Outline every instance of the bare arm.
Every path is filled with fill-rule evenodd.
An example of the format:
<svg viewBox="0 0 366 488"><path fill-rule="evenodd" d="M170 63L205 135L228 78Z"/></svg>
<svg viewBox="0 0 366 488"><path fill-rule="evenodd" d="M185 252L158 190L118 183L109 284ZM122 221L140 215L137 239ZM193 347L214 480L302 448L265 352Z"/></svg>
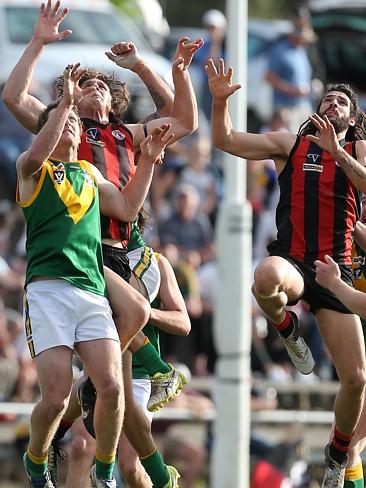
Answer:
<svg viewBox="0 0 366 488"><path fill-rule="evenodd" d="M336 161L342 168L348 177L359 190L366 193L366 141L357 141L357 160L347 153L341 146L334 156Z"/></svg>
<svg viewBox="0 0 366 488"><path fill-rule="evenodd" d="M33 141L29 149L19 157L16 163L20 186L24 180L31 179L42 167L44 163L51 155L54 152L64 130L66 123L75 104L74 93L75 86L78 82L84 71L74 69L74 65L68 65L64 71L64 90L63 97L55 109L50 111L48 119ZM78 117L75 113L76 125ZM76 155L70 153L72 158Z"/></svg>
<svg viewBox="0 0 366 488"><path fill-rule="evenodd" d="M173 70L172 70L175 92L174 101L171 113L171 117L176 119L184 124L191 132L197 129L198 123L198 112L196 99L189 74L187 70L191 64L195 53L203 46L204 42L202 38L198 38L191 43L189 37L181 37L178 42L176 51L173 60Z"/></svg>
<svg viewBox="0 0 366 488"><path fill-rule="evenodd" d="M157 110L154 114L150 114L144 121L145 123L160 117L166 117L170 115L173 109L174 99L174 94L166 82L164 82L138 54L136 46L131 42L120 42L111 47L111 52L105 53L109 58L121 67L129 69L137 74L143 82L149 91ZM194 54L203 44L203 39L199 38L192 42L190 42L188 37L182 37L178 42L176 51L173 60L173 64L179 58L183 58L184 69L188 69ZM182 101L183 107L186 102Z"/></svg>
<svg viewBox="0 0 366 488"><path fill-rule="evenodd" d="M229 153L243 158L255 160L285 158L289 154L289 149L294 143L295 139L294 135L277 132L262 134L253 134L234 131L229 111L229 99L231 95L240 88L240 84L232 85L232 78L233 71L231 67L225 72L224 60L220 59L218 71L212 59L211 58L205 68L208 77L209 87L213 98L212 113L212 125L213 141L214 145L220 149Z"/></svg>
<svg viewBox="0 0 366 488"><path fill-rule="evenodd" d="M330 256L325 256L325 262L319 261L320 260L315 261L316 269L316 281L322 286L329 289L345 306L354 313L363 317L366 318L366 294L353 288L345 283L341 278L339 267Z"/></svg>
<svg viewBox="0 0 366 488"><path fill-rule="evenodd" d="M94 168L97 177L100 194L100 210L102 214L122 221L129 222L135 219L146 198L152 179L155 164L160 164L163 151L174 135L169 133L170 126L167 124L153 130L153 133L144 139L140 146L141 150L141 154L135 175L129 183L121 191L113 184L106 180L96 168Z"/></svg>
<svg viewBox="0 0 366 488"><path fill-rule="evenodd" d="M366 225L360 221L357 221L355 226L354 233L353 235L356 242L361 248L365 253L366 251Z"/></svg>
<svg viewBox="0 0 366 488"><path fill-rule="evenodd" d="M366 193L366 141L361 140L356 142L356 146L357 160L350 155L341 147L333 126L325 114L323 119L318 114L314 114L310 119L317 129L317 135L307 135L306 137L317 144L332 155L337 163L339 164L347 176L352 182L361 192Z"/></svg>
<svg viewBox="0 0 366 488"><path fill-rule="evenodd" d="M174 94L166 82L162 80L140 56L136 47L133 42L118 42L113 45L110 52L105 52L108 58L122 68L129 69L137 74L148 89L156 107L157 111L160 116L168 116L172 110Z"/></svg>
<svg viewBox="0 0 366 488"><path fill-rule="evenodd" d="M54 150L60 138L72 107L69 103L63 100L53 112L51 113L47 122L35 138L27 151L20 156L17 162L17 170L20 181L28 179L35 175L42 167L45 160L47 160Z"/></svg>
<svg viewBox="0 0 366 488"><path fill-rule="evenodd" d="M193 132L197 128L198 122L198 112L196 99L188 70L185 66L186 58L180 57L173 62L173 79L175 90L174 102L170 116L153 120L147 122L147 130L149 134L157 127L159 127L162 123L171 125L171 132L175 135L171 142L172 143ZM142 124L127 125L133 134L135 148L137 148L144 135ZM191 52L190 59L192 59L194 53Z"/></svg>
<svg viewBox="0 0 366 488"><path fill-rule="evenodd" d="M46 44L61 40L72 33L68 30L59 33L58 29L61 22L67 14L68 9L63 9L57 14L61 1L57 1L53 8L51 0L48 0L47 5L41 4L38 20L35 25L34 32L31 40L9 77L3 91L2 96L5 104L21 124L34 134L37 132L37 123L40 114L45 107L43 103L36 98L30 95L29 91L36 64L41 55Z"/></svg>
<svg viewBox="0 0 366 488"><path fill-rule="evenodd" d="M159 261L159 267L161 275L161 284L159 294L162 304L162 309L151 309L150 322L160 329L168 333L180 335L188 335L191 329L191 325L185 303L179 288L177 282L173 269L171 265L165 256L161 255Z"/></svg>
<svg viewBox="0 0 366 488"><path fill-rule="evenodd" d="M360 220L356 222L354 230L353 236L356 242L361 248L365 253L366 251L366 223L365 225L366 219L366 198L365 194L363 194L362 199L362 209L361 213Z"/></svg>

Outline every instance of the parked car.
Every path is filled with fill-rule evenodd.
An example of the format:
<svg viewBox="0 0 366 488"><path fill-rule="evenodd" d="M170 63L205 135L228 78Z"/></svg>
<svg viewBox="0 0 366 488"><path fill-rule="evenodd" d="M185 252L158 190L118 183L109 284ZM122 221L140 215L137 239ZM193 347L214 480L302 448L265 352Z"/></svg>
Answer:
<svg viewBox="0 0 366 488"><path fill-rule="evenodd" d="M264 78L267 69L270 50L276 42L277 42L291 30L291 22L284 20L277 20L257 19L251 18L248 22L248 52L247 85L248 130L257 130L262 124L268 120L272 112L272 107L271 88ZM177 40L182 36L187 35L194 39L198 37L205 37L206 32L203 28L183 27L171 27L170 33L166 38L164 55L169 58L173 56ZM199 94L201 74L199 68L193 66L191 70L192 79L199 99Z"/></svg>
<svg viewBox="0 0 366 488"><path fill-rule="evenodd" d="M132 99L138 102L135 108L136 119L154 109L151 100L146 89L137 76L129 70L124 70L118 67L106 57L105 51L109 50L112 44L118 41L134 41L141 55L154 69L157 74L167 82L171 84L171 66L168 60L162 56L155 53L145 38L129 18L118 11L107 0L63 0L61 5L70 7L70 11L62 23L62 30L69 29L73 31L72 35L60 42L48 45L37 65L35 73L35 80L41 87L52 83L67 64L80 62L82 66L88 66L108 72L115 71L120 78L127 82ZM41 0L0 0L0 83L5 82L14 66L24 50L32 35L34 24L37 18ZM143 114L139 114L139 107L143 107Z"/></svg>
<svg viewBox="0 0 366 488"><path fill-rule="evenodd" d="M347 2L336 0L312 0L309 5L311 12L313 26L318 38L318 47L322 60L325 64L327 81L348 82L365 93L366 65L366 0L347 0Z"/></svg>

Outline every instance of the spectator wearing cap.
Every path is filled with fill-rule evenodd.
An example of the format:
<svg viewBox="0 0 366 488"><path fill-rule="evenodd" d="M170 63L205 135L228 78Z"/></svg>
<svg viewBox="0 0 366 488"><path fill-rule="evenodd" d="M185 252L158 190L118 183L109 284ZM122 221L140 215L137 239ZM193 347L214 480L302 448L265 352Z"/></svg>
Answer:
<svg viewBox="0 0 366 488"><path fill-rule="evenodd" d="M208 59L212 58L215 62L224 57L225 38L227 23L225 15L220 11L216 9L210 9L203 14L202 23L206 30L205 39L205 44L196 54L193 62L199 65L202 69L202 81L200 105L209 120L211 117L211 96L208 88L207 79L204 69L204 67L207 63Z"/></svg>

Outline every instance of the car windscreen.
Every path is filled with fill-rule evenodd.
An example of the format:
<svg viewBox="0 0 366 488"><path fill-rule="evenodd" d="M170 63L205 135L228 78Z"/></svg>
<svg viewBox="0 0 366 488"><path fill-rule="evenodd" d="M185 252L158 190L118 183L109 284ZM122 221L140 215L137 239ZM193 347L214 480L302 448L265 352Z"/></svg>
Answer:
<svg viewBox="0 0 366 488"><path fill-rule="evenodd" d="M366 65L366 8L360 9L345 7L344 8L324 11L316 11L312 12L312 24L318 38L318 43L319 53L325 65L328 82L345 82L350 83L360 90L365 91Z"/></svg>
<svg viewBox="0 0 366 488"><path fill-rule="evenodd" d="M111 45L118 41L133 41L138 47L148 51L152 50L141 34L129 20L124 17L122 22L111 13L99 11L79 10L71 10L61 24L60 31L68 29L72 30L72 35L64 39L62 42L66 42L92 44L104 44ZM34 25L38 17L39 12L38 8L9 6L5 8L6 16L6 22L9 41L13 43L24 44L28 43L32 36Z"/></svg>

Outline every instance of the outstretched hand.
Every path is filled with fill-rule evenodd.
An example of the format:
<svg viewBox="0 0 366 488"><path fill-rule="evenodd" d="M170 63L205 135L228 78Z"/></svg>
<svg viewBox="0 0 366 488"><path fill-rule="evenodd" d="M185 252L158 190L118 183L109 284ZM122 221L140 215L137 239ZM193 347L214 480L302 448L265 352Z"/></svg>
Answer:
<svg viewBox="0 0 366 488"><path fill-rule="evenodd" d="M81 90L79 86L79 81L83 75L85 71L84 69L79 69L80 63L73 65L71 64L65 67L63 74L64 78L63 98L68 105L76 105L79 103L81 95Z"/></svg>
<svg viewBox="0 0 366 488"><path fill-rule="evenodd" d="M209 59L205 68L206 73L208 77L208 82L210 91L213 98L222 99L226 100L236 91L241 88L241 84L232 84L232 80L233 70L231 65L225 73L225 66L223 58L219 60L219 68L218 71L212 59Z"/></svg>
<svg viewBox="0 0 366 488"><path fill-rule="evenodd" d="M164 124L159 128L155 128L150 135L149 135L141 142L140 147L142 157L149 160L153 164L161 164L164 156L164 151L166 146L173 140L174 134L168 134L171 124Z"/></svg>
<svg viewBox="0 0 366 488"><path fill-rule="evenodd" d="M341 279L341 275L340 270L338 265L329 255L325 255L324 262L319 260L315 260L316 274L316 279L315 277L317 283L325 288L331 289L334 284L335 284L337 280Z"/></svg>
<svg viewBox="0 0 366 488"><path fill-rule="evenodd" d="M182 60L176 64L177 68L181 70L187 70L191 63L195 53L203 46L204 42L202 38L198 38L194 41L190 41L190 38L185 36L179 39L177 46L176 51L173 58L173 64L175 67L175 63L178 59Z"/></svg>
<svg viewBox="0 0 366 488"><path fill-rule="evenodd" d="M323 149L333 155L336 155L340 148L341 147L338 140L337 135L333 126L327 116L328 115L321 117L316 113L309 117L310 120L317 129L317 135L306 135L306 138L313 142L317 144Z"/></svg>
<svg viewBox="0 0 366 488"><path fill-rule="evenodd" d="M105 53L108 58L119 66L126 69L133 69L137 63L142 62L142 58L140 58L137 48L133 42L117 42L111 47L111 51Z"/></svg>
<svg viewBox="0 0 366 488"><path fill-rule="evenodd" d="M46 44L62 40L72 34L72 30L65 30L59 33L59 28L60 24L67 14L69 10L66 8L60 9L60 1L57 0L52 8L52 1L48 0L47 4L43 3L41 5L38 19L35 25L33 35L33 39L41 40L43 44Z"/></svg>

